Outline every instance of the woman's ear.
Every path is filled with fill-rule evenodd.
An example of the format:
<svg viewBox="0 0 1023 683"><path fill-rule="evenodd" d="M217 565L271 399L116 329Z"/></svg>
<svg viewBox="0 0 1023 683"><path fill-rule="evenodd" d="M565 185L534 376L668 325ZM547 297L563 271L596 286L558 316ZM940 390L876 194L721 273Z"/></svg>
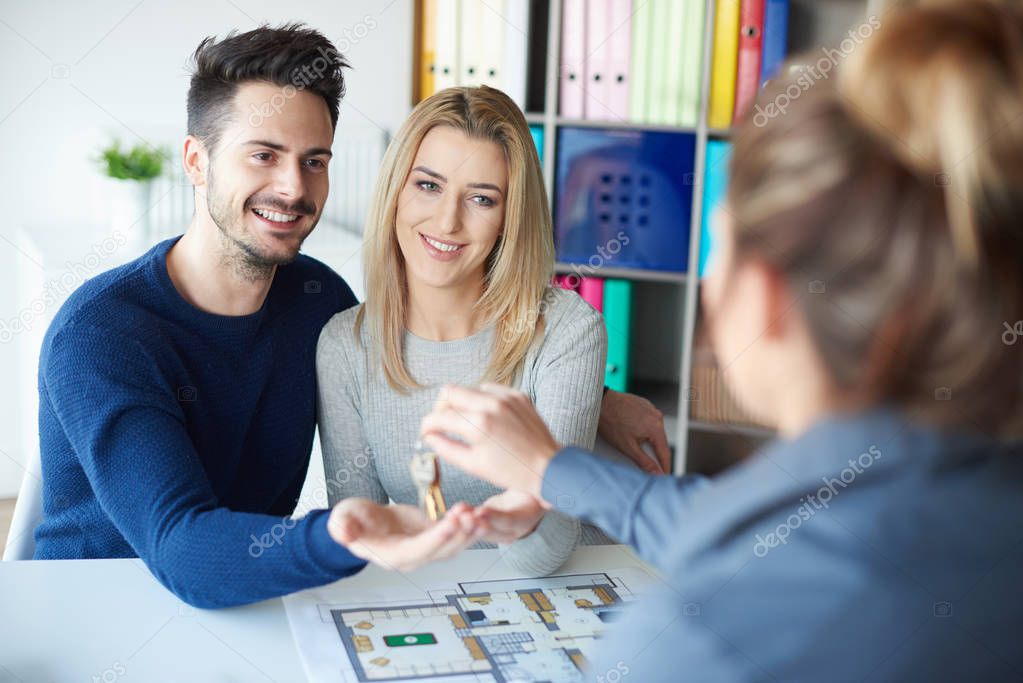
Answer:
<svg viewBox="0 0 1023 683"><path fill-rule="evenodd" d="M764 314L763 326L764 336L770 339L778 339L784 336L791 327L791 314L797 303L797 298L793 293L786 278L776 269L765 262L759 261L752 266L756 269L756 276L759 282L759 289L762 293L762 310Z"/></svg>

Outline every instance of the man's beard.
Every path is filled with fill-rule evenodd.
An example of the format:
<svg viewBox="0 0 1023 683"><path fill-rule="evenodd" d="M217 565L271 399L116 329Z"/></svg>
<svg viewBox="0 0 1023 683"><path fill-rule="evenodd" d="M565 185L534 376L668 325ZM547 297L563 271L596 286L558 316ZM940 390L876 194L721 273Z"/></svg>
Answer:
<svg viewBox="0 0 1023 683"><path fill-rule="evenodd" d="M234 214L230 205L220 201L220 195L216 190L211 167L207 183L207 206L211 218L221 233L220 243L222 247L221 263L230 266L238 276L249 281L261 281L272 277L275 267L291 263L298 255L301 245L316 224L314 219L303 235L297 236L294 246L276 253L263 247L247 229L245 223L247 215L251 212L251 206L256 204L286 213L295 213L303 215L302 220L314 215L316 209L306 199L291 205L285 205L275 198L260 199L256 196L251 197L245 202L240 215Z"/></svg>

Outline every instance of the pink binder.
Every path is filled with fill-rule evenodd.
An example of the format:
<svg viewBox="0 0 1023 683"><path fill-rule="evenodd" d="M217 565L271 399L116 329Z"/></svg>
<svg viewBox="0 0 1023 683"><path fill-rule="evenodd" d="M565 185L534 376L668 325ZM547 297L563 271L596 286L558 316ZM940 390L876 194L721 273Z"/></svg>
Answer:
<svg viewBox="0 0 1023 683"><path fill-rule="evenodd" d="M604 280L597 278L583 277L580 283L578 291L579 295L598 311L602 313L603 309Z"/></svg>
<svg viewBox="0 0 1023 683"><path fill-rule="evenodd" d="M608 107L608 118L620 121L627 121L629 112L630 68L632 45L632 33L631 20L633 5L632 0L608 0L610 7L610 17L609 21L611 34L609 40L607 77Z"/></svg>
<svg viewBox="0 0 1023 683"><path fill-rule="evenodd" d="M572 291L576 291L579 285L581 280L578 276L569 274L564 274L562 275L555 275L552 279L552 284L557 287Z"/></svg>
<svg viewBox="0 0 1023 683"><path fill-rule="evenodd" d="M584 0L565 0L563 4L561 68L559 100L561 117L583 119L584 113L585 64L586 54L586 8Z"/></svg>
<svg viewBox="0 0 1023 683"><path fill-rule="evenodd" d="M609 77L611 44L610 7L613 0L590 0L585 10L587 55L585 61L585 87L583 108L585 118L601 120L613 119L610 103Z"/></svg>

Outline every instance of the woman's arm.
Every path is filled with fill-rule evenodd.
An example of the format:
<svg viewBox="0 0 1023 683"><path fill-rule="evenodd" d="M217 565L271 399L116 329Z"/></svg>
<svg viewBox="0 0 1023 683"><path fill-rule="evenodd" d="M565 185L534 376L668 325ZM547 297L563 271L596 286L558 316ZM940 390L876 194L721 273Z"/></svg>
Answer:
<svg viewBox="0 0 1023 683"><path fill-rule="evenodd" d="M386 505L389 499L378 477L372 451L363 431L359 407L359 382L350 359L358 356L357 341L352 330L346 325L343 313L335 316L324 326L318 341L316 357L317 379L317 416L327 490L327 496L330 506L346 498L361 497Z"/></svg>
<svg viewBox="0 0 1023 683"><path fill-rule="evenodd" d="M644 560L660 569L666 569L670 556L665 553L673 544L666 542L677 534L679 526L686 520L692 492L708 485L707 479L698 475L673 476L648 474L628 465L610 462L578 448L564 448L548 463L542 478L541 496L556 509L561 509L599 527L615 538L633 547Z"/></svg>
<svg viewBox="0 0 1023 683"><path fill-rule="evenodd" d="M652 476L636 469L607 461L575 448L561 448L524 394L501 386L485 385L478 390L446 386L438 399L438 408L424 419L421 430L426 440L442 458L473 474L502 487L524 492L545 500L548 506L597 523L614 536L633 546L643 558L657 566L664 566L666 542L686 519L692 495L707 483L701 476L687 476L679 479L668 476Z"/></svg>

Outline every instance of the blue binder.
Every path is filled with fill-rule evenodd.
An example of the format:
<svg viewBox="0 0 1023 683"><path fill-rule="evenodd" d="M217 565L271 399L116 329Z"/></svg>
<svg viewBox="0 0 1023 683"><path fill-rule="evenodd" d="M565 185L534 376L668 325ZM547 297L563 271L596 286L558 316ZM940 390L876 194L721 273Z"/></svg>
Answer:
<svg viewBox="0 0 1023 683"><path fill-rule="evenodd" d="M767 0L765 11L765 21L761 65L761 70L759 82L762 85L776 76L786 56L787 48L789 10L790 0Z"/></svg>
<svg viewBox="0 0 1023 683"><path fill-rule="evenodd" d="M712 234L710 230L711 225L710 221L720 203L724 200L727 187L728 173L728 166L732 144L723 140L709 140L707 144L701 224L700 251L698 277L704 277L712 251Z"/></svg>
<svg viewBox="0 0 1023 683"><path fill-rule="evenodd" d="M686 272L691 216L695 136L690 133L565 127L559 130L555 193L555 244L559 261L587 266L598 275L601 267L630 268Z"/></svg>

